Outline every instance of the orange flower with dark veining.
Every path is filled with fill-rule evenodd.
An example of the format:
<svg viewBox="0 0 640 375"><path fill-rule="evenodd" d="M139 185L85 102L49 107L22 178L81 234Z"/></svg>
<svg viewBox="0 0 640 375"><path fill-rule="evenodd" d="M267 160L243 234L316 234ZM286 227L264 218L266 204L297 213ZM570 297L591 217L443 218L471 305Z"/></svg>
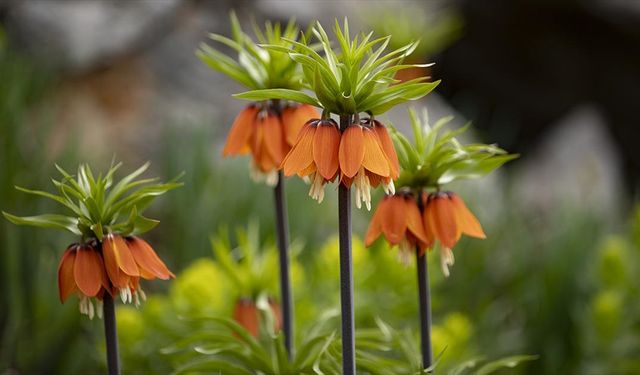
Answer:
<svg viewBox="0 0 640 375"><path fill-rule="evenodd" d="M440 243L440 255L442 271L447 277L449 274L448 266L453 265L455 260L453 255L452 250L463 234L473 237L482 239L487 238L480 224L475 216L471 213L462 200L458 195L452 192L434 192L423 198L425 207L423 213L423 219L425 226L425 232L430 243L437 239Z"/></svg>
<svg viewBox="0 0 640 375"><path fill-rule="evenodd" d="M341 135L336 122L331 119L314 119L307 122L300 131L296 142L281 164L286 177L295 174L301 177L309 176L311 180L311 186L309 194L312 198L322 202L324 195L324 185L328 182L333 181L339 174L339 168L338 153Z"/></svg>
<svg viewBox="0 0 640 375"><path fill-rule="evenodd" d="M320 115L317 109L311 105L307 104L288 104L282 110L281 115L282 123L284 127L284 133L287 144L292 147L294 145L300 131L307 121L320 117Z"/></svg>
<svg viewBox="0 0 640 375"><path fill-rule="evenodd" d="M399 255L403 263L407 264L410 260L410 255L419 247L421 255L431 244L425 232L421 214L414 196L409 192L402 192L389 196L385 196L379 204L374 214L365 237L365 245L370 247L381 234L391 246L399 246Z"/></svg>
<svg viewBox="0 0 640 375"><path fill-rule="evenodd" d="M354 184L356 189L356 204L359 209L363 201L370 210L371 195L370 188L383 184L386 192L391 194L395 192L393 180L397 178L399 173L398 159L392 142L385 127L375 120L367 119L358 124L349 125L342 133L333 119L312 119L304 125L294 145L283 161L282 166L286 177L297 173L300 177L310 176L311 186L309 194L312 198L322 202L324 195L324 185L338 177L343 185L350 188Z"/></svg>
<svg viewBox="0 0 640 375"><path fill-rule="evenodd" d="M252 298L248 298L239 298L236 302L233 312L233 319L242 326L254 337L258 337L260 332L260 315L255 302ZM277 332L281 330L282 326L282 316L279 304L270 299L269 300L269 305L274 318L274 331Z"/></svg>
<svg viewBox="0 0 640 375"><path fill-rule="evenodd" d="M251 174L254 179L260 181L265 180L270 185L277 183L277 171L285 156L290 149L304 123L311 118L319 116L317 110L309 105L286 105L282 112L282 116L278 114L279 108L266 105L262 107L252 103L242 111L235 119L223 149L223 156L252 154Z"/></svg>
<svg viewBox="0 0 640 375"><path fill-rule="evenodd" d="M376 187L382 183L387 194L393 194L395 190L392 180L397 179L399 172L395 150L390 139L385 139L384 148L378 132L389 137L384 127L376 121L377 126L373 126L374 122L367 118L358 124L351 124L343 132L340 144L339 155L339 161L342 174L342 183L349 188L354 183L356 190L356 206L360 209L362 201L366 204L367 209L371 209L371 200L370 189ZM386 146L394 161L392 162L384 149Z"/></svg>
<svg viewBox="0 0 640 375"><path fill-rule="evenodd" d="M149 280L158 278L164 280L176 277L166 266L147 242L138 237L125 237L115 234L107 234L101 244L95 239L83 244L74 244L68 247L64 253L58 269L58 283L61 302L65 302L71 294L77 293L80 299L80 311L92 318L95 312L99 317L102 311L99 305L105 292L114 295L119 294L124 303L135 301L136 305L140 303L140 298L145 299L145 295L139 284L140 277ZM95 309L89 298L96 298L99 308Z"/></svg>
<svg viewBox="0 0 640 375"><path fill-rule="evenodd" d="M64 303L72 293L77 293L80 298L79 306L81 312L88 315L93 319L94 313L101 317L102 311L100 305L104 292L110 290L110 285L106 273L102 256L94 247L88 244L78 244L76 243L69 246L65 251L61 259L58 269L58 278L59 296L62 303ZM91 298L96 298L99 302L96 310L89 300Z"/></svg>

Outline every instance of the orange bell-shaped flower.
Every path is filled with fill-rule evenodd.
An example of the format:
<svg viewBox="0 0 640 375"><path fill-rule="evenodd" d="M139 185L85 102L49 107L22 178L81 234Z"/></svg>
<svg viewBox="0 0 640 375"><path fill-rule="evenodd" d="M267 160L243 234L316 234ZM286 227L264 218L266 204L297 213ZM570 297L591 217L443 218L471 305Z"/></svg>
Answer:
<svg viewBox="0 0 640 375"><path fill-rule="evenodd" d="M349 188L354 183L356 190L356 206L360 209L362 201L366 204L367 209L371 209L371 200L370 189L382 183L387 194L393 194L395 190L392 180L398 177L398 167L392 163L385 152L381 141L371 122L368 118L358 124L351 124L343 132L340 144L339 155L340 168L342 175L342 183ZM395 157L395 151L392 144L390 145Z"/></svg>
<svg viewBox="0 0 640 375"><path fill-rule="evenodd" d="M418 247L421 255L431 244L425 233L421 214L414 196L409 192L401 192L391 196L385 196L379 204L374 214L365 237L365 246L371 246L376 239L382 234L391 246L399 246L399 255L401 260L406 264L410 261L410 255L414 253Z"/></svg>
<svg viewBox="0 0 640 375"><path fill-rule="evenodd" d="M327 182L332 181L338 176L339 169L338 154L340 143L340 132L337 124L333 119L313 120L308 121L303 127L293 147L283 161L282 166L286 177L296 174L302 177L309 176L312 182L309 194L312 198L322 202L324 195L324 186Z"/></svg>
<svg viewBox="0 0 640 375"><path fill-rule="evenodd" d="M448 267L454 264L454 258L452 249L459 240L462 234L477 238L483 239L487 237L476 217L472 214L458 195L452 192L437 192L429 194L424 200L425 204L423 216L427 238L438 240L441 244L440 248L441 264L442 270L446 277L449 275Z"/></svg>

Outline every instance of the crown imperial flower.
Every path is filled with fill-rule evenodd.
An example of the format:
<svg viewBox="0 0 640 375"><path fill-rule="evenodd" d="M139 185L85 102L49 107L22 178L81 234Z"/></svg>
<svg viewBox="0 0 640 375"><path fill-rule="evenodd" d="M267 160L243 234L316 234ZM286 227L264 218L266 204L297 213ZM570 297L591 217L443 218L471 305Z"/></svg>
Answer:
<svg viewBox="0 0 640 375"><path fill-rule="evenodd" d="M135 180L149 165L144 165L115 184L112 177L122 164L111 166L108 172L95 178L89 166L81 165L78 169L78 175L76 180L62 168L57 168L64 177L61 181L53 180L61 195L57 195L42 191L16 187L21 191L51 199L68 209L72 216L54 214L20 217L2 212L8 220L16 224L65 230L81 237L81 241L68 246L64 252L58 267L58 288L62 304L74 293L78 295L80 312L92 318L96 314L100 317L102 300L106 293L112 296L119 294L123 302L134 302L137 306L145 297L144 291L140 288L139 279L167 279L175 277L147 242L137 236L153 228L159 222L140 215L147 203L158 196L181 185L175 182L156 184L155 179ZM96 300L98 308L94 308L92 299Z"/></svg>

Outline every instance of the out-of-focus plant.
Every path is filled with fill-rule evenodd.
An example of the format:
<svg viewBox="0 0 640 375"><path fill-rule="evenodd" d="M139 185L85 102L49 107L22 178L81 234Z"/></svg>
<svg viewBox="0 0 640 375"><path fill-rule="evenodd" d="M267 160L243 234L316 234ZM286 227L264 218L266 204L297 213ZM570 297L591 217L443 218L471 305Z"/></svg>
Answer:
<svg viewBox="0 0 640 375"><path fill-rule="evenodd" d="M640 350L640 289L633 275L637 274L640 260L640 237L638 237L640 226L640 208L636 207L632 218L630 235L612 235L606 238L599 247L596 260L591 269L593 273L591 281L596 287L587 308L582 311L581 318L583 360L580 367L582 373L591 374L606 372L614 374L630 374L640 371L640 360L637 355Z"/></svg>
<svg viewBox="0 0 640 375"><path fill-rule="evenodd" d="M266 334L257 338L250 329L228 318L205 318L199 319L206 324L201 332L186 337L162 351L167 354L180 355L184 363L178 367L176 373L187 373L216 372L232 374L280 374L285 375L322 373L328 369L323 357L334 340L335 333L324 333L324 326L327 320L336 314L327 314L315 324L313 328L307 331L296 352L289 356L286 350L282 333L275 332L273 323L276 319L269 298L263 295L258 300L256 305L262 319L266 321L265 328Z"/></svg>
<svg viewBox="0 0 640 375"><path fill-rule="evenodd" d="M59 194L17 187L22 192L50 199L70 211L71 216L56 214L46 214L22 217L3 212L4 217L15 224L63 230L80 237L79 241L68 246L63 255L58 268L58 284L60 299L63 303L72 294L78 294L80 312L92 318L96 313L100 318L104 314L108 364L110 372L119 372L119 366L113 297L119 294L123 302L135 301L136 305L146 296L140 287L140 278L151 280L156 278L167 279L174 277L149 244L138 236L156 226L159 222L140 215L154 198L180 186L178 182L156 183L156 179L135 179L148 168L146 164L114 184L114 175L122 164L113 165L107 172L96 177L88 165L80 164L76 178L57 165L62 176L60 180L51 179ZM95 309L92 300L96 302Z"/></svg>
<svg viewBox="0 0 640 375"><path fill-rule="evenodd" d="M226 229L221 229L217 235L211 237L211 244L218 265L233 287L233 290L237 295L233 311L233 318L254 336L259 335L261 325L258 312L257 303L260 296L265 296L274 316L274 326L277 331L281 329L282 323L281 304L275 300L275 292L278 279L278 263L277 252L273 247L264 249L261 244L257 222L251 222L246 230L240 229L236 230L237 247L232 246ZM294 243L290 250L294 259L300 248L298 244ZM294 264L294 280L300 282L302 275Z"/></svg>
<svg viewBox="0 0 640 375"><path fill-rule="evenodd" d="M400 9L375 8L366 14L365 19L368 25L379 35L391 35L390 48L397 48L417 40L421 40L413 55L419 58L427 58L440 52L460 36L463 26L462 17L452 8L434 11L428 14L424 10L414 6L408 6Z"/></svg>

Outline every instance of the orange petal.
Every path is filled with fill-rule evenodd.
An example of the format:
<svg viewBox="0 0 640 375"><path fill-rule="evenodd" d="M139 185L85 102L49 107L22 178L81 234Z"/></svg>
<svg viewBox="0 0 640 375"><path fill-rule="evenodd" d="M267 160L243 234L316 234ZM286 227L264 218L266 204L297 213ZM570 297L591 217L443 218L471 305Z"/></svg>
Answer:
<svg viewBox="0 0 640 375"><path fill-rule="evenodd" d="M169 270L164 263L157 255L151 246L147 242L140 238L136 237L127 238L127 243L132 254L141 271L141 276L146 279L152 279L156 277L165 280L175 276Z"/></svg>
<svg viewBox="0 0 640 375"><path fill-rule="evenodd" d="M98 253L88 246L82 246L78 248L74 265L74 277L79 290L85 295L89 297L95 296L102 287L102 273L104 269L104 266Z"/></svg>
<svg viewBox="0 0 640 375"><path fill-rule="evenodd" d="M397 179L399 175L400 166L396 151L392 140L385 126L378 122L379 121L374 121L374 125L373 129L378 137L381 146L390 163L391 171L391 178Z"/></svg>
<svg viewBox="0 0 640 375"><path fill-rule="evenodd" d="M458 221L459 230L463 233L469 236L483 239L487 238L479 222L466 206L462 199L457 194L450 194L450 198Z"/></svg>
<svg viewBox="0 0 640 375"><path fill-rule="evenodd" d="M78 290L74 277L74 266L76 255L76 245L71 245L64 253L58 266L58 281L59 295L61 303L64 303L69 296L74 292Z"/></svg>
<svg viewBox="0 0 640 375"><path fill-rule="evenodd" d="M313 142L316 129L316 126L309 123L301 130L296 143L283 161L282 164L285 176L290 176L309 167L313 162Z"/></svg>
<svg viewBox="0 0 640 375"><path fill-rule="evenodd" d="M328 180L334 177L339 167L338 155L340 144L340 132L334 125L320 123L318 126L313 139L313 159L321 176Z"/></svg>
<svg viewBox="0 0 640 375"><path fill-rule="evenodd" d="M223 156L239 154L246 154L248 150L248 145L253 129L253 125L258 109L256 106L249 106L240 112L240 114L235 119L230 131L223 149Z"/></svg>
<svg viewBox="0 0 640 375"><path fill-rule="evenodd" d="M354 177L357 173L361 166L363 161L365 151L364 146L364 139L362 127L358 125L353 126L349 126L343 133L341 137L339 149L339 162L342 173L348 177Z"/></svg>
<svg viewBox="0 0 640 375"><path fill-rule="evenodd" d="M270 155L272 161L278 166L280 165L285 155L285 144L284 142L282 125L278 116L272 115L268 115L263 119L264 141L266 148Z"/></svg>
<svg viewBox="0 0 640 375"><path fill-rule="evenodd" d="M108 234L103 241L103 252L105 264L109 278L110 278L115 287L122 288L129 282L129 276L139 276L139 271L134 259L126 243L122 237L118 235Z"/></svg>
<svg viewBox="0 0 640 375"><path fill-rule="evenodd" d="M426 208L428 223L432 230L435 236L441 243L445 247L450 249L454 247L459 237L455 213L451 202L445 194L441 193L436 193L437 195L430 199Z"/></svg>
<svg viewBox="0 0 640 375"><path fill-rule="evenodd" d="M384 177L390 177L390 164L383 151L376 135L373 131L367 128L363 128L364 143L364 157L362 161L364 168L374 173Z"/></svg>
<svg viewBox="0 0 640 375"><path fill-rule="evenodd" d="M307 176L317 171L317 169L315 163L312 162L309 166L299 171L298 171L297 175L301 177Z"/></svg>
<svg viewBox="0 0 640 375"><path fill-rule="evenodd" d="M365 236L365 246L369 247L372 245L382 232L382 221L384 218L384 209L383 211L384 203L388 198L385 197L378 205L374 213L369 225L367 232Z"/></svg>
<svg viewBox="0 0 640 375"><path fill-rule="evenodd" d="M382 230L388 242L392 245L398 245L405 236L405 232L407 228L407 219L405 215L406 206L403 197L394 195L384 200L381 204L385 203L383 217L381 225L382 226Z"/></svg>
<svg viewBox="0 0 640 375"><path fill-rule="evenodd" d="M292 146L296 143L296 140L300 131L307 122L312 119L316 119L320 117L320 115L316 108L307 104L303 104L296 107L286 107L282 113L282 120L284 128L286 142Z"/></svg>
<svg viewBox="0 0 640 375"><path fill-rule="evenodd" d="M426 244L429 242L426 234L424 230L424 226L422 218L418 207L416 201L412 198L405 198L405 210L406 214L407 226L410 232L421 242Z"/></svg>
<svg viewBox="0 0 640 375"><path fill-rule="evenodd" d="M255 337L258 337L259 331L259 320L258 311L253 301L247 298L242 298L237 301L234 308L233 315L234 320L246 329L249 333Z"/></svg>

